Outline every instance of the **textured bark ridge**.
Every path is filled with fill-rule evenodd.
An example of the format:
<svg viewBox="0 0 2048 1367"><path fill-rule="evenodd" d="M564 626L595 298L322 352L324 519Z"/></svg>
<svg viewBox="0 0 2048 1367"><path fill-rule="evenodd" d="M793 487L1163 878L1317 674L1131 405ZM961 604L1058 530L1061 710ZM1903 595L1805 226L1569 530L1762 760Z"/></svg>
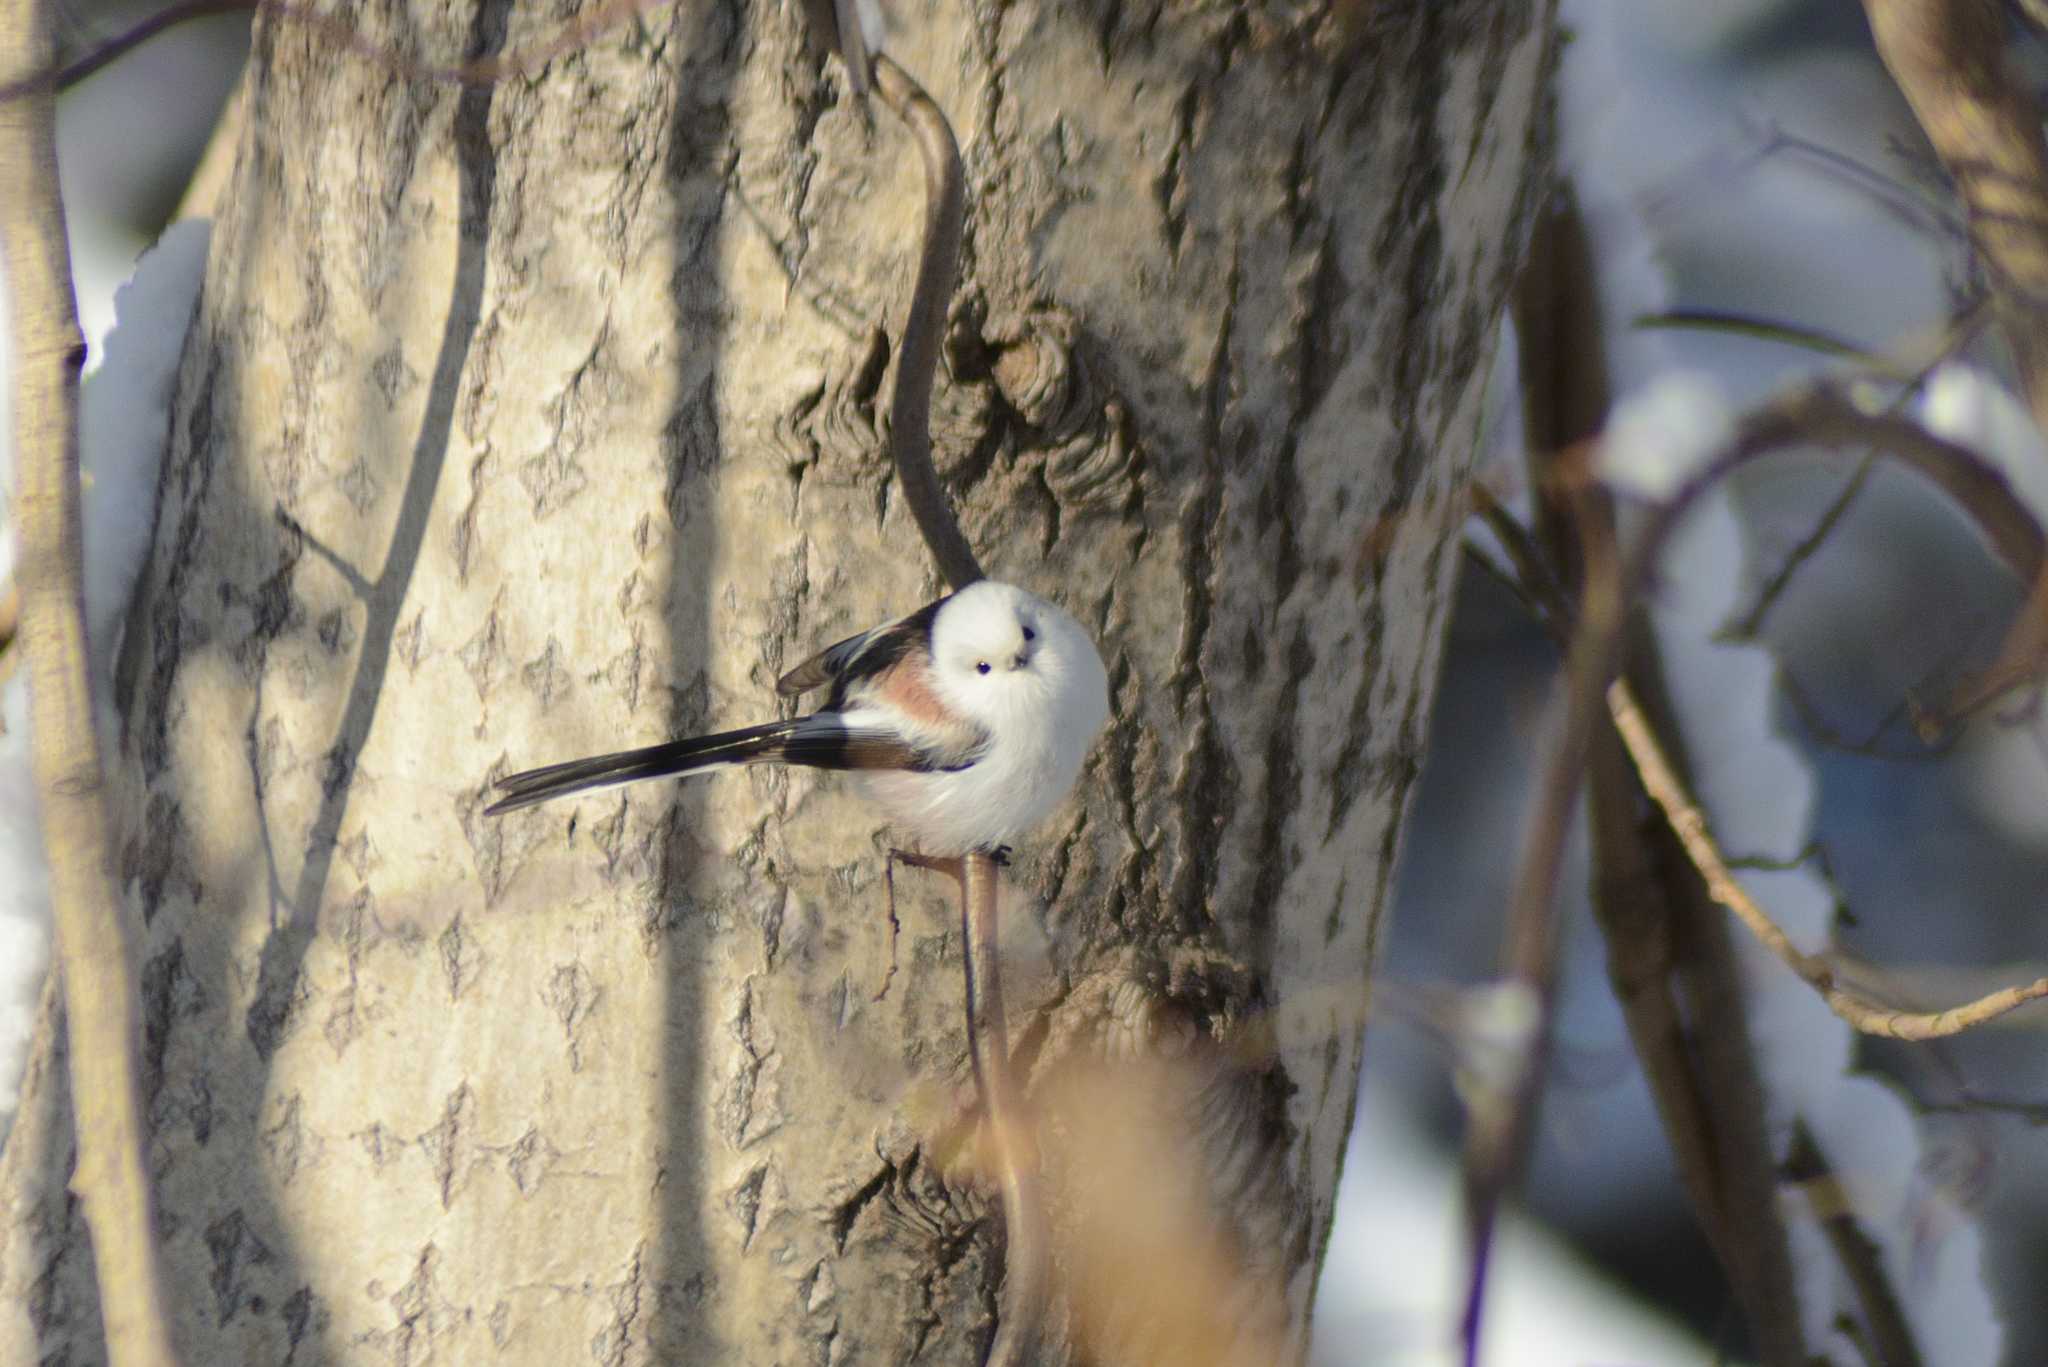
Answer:
<svg viewBox="0 0 2048 1367"><path fill-rule="evenodd" d="M898 876L901 941L890 939L875 818L839 780L769 770L603 793L494 820L478 815L488 778L511 769L774 715L771 680L808 649L926 600L936 581L888 476L881 413L921 218L920 170L900 126L858 106L804 42L797 6L685 3L649 11L525 77L471 90L409 78L288 20L259 20L246 133L186 362L119 745L130 797L124 871L142 948L153 1152L184 1349L192 1362L971 1362L988 1341L1005 1245L975 1162L956 923L945 890ZM1204 1353L1254 1355L1297 1344L1355 1095L1366 976L1425 730L1485 351L1543 177L1552 16L1545 5L1053 4L898 5L894 51L952 115L968 162L970 221L933 426L940 466L990 572L1058 598L1099 633L1117 714L1073 801L1018 858L1005 891L1015 1051L1042 1112L1065 1273L1055 1337L1089 1361L1149 1353L1201 1324ZM101 1356L83 1225L68 1204L60 1071L42 1060L5 1163L0 1359L93 1362ZM438 8L351 8L366 37L422 65L531 47L558 32L567 7ZM1143 1220L1124 1171L1183 1174ZM1163 1256L1188 1303L1152 1297L1133 1270Z"/></svg>

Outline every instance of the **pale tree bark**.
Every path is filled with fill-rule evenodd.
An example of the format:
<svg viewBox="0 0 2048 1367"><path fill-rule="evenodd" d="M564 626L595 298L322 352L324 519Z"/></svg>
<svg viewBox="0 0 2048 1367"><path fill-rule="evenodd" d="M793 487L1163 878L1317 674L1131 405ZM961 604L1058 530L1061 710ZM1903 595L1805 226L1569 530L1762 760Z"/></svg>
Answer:
<svg viewBox="0 0 2048 1367"><path fill-rule="evenodd" d="M772 715L772 679L804 651L927 600L938 582L889 476L880 418L922 217L921 172L906 133L809 52L796 4L658 9L512 80L461 90L418 71L547 42L570 13L422 5L350 18L408 74L290 18L259 18L242 143L182 376L154 555L129 626L124 876L144 929L145 1082L180 1345L192 1362L973 1362L990 1339L1005 1255L998 1208L977 1165L951 890L898 875L900 940L890 936L877 820L839 780L770 770L607 792L494 820L479 813L488 779L506 770ZM1049 1360L1269 1360L1298 1351L1354 1100L1368 974L1425 731L1488 344L1546 175L1553 18L1546 4L1079 6L903 4L889 48L951 115L968 162L968 232L933 426L939 464L988 571L1060 599L1099 634L1117 713L1071 804L1017 857L1004 886L1013 1049L1041 1118L1060 1274ZM25 1096L0 1264L0 1360L100 1357L86 1231L66 1202L59 1070L35 1067Z"/></svg>

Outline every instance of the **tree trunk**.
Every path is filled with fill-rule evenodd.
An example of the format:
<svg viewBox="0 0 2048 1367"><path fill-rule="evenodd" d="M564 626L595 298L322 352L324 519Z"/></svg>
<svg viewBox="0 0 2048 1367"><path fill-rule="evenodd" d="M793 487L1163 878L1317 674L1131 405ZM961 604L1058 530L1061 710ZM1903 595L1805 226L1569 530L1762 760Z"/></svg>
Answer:
<svg viewBox="0 0 2048 1367"><path fill-rule="evenodd" d="M842 781L769 768L609 791L493 819L479 811L499 772L775 716L772 679L814 647L927 601L938 584L889 473L882 414L922 216L922 172L904 129L808 50L796 5L649 8L506 80L464 88L425 74L468 57L530 53L562 31L567 5L345 9L360 44L286 13L258 19L245 134L184 363L154 551L131 621L116 787L127 783L123 869L142 953L152 1154L182 1346L189 1362L974 1362L990 1341L1006 1257L999 1210L976 1152L952 890L900 872L892 933L877 818ZM1059 1258L1050 1360L1270 1360L1298 1353L1354 1102L1367 977L1425 731L1493 328L1548 169L1549 5L1012 4L902 4L889 47L953 118L967 159L969 222L933 426L941 473L990 572L1061 600L1099 636L1116 712L1072 802L1017 856L1004 884L1013 1047L1041 1119ZM102 1356L85 1228L62 1190L73 1148L47 1037L5 1165L0 1359L93 1362Z"/></svg>

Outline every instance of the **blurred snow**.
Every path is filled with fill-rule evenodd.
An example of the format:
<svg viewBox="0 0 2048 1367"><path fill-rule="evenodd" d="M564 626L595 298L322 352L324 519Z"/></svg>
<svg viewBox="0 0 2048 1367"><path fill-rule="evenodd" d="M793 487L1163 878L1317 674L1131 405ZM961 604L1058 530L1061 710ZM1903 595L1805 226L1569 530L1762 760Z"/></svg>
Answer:
<svg viewBox="0 0 2048 1367"><path fill-rule="evenodd" d="M1926 339L1952 314L1964 257L1952 210L1912 160L1919 136L1869 47L1860 14L1769 2L1722 5L1565 0L1568 44L1560 94L1563 153L1598 255L1628 482L1641 494L1668 488L1715 429L1716 391L1735 412L1833 357L1732 332L1631 326L1680 305L1809 327L1875 351ZM1780 733L1783 665L1831 717L1898 703L1960 632L1995 641L2012 608L1973 594L1998 577L1959 520L1916 480L1880 471L1820 557L1801 570L1754 644L1718 639L1843 485L1848 462L1795 455L1764 464L1700 501L1680 528L1660 575L1653 615L1691 779L1728 852L1787 864L1741 877L1803 947L1819 951L1845 936L1857 953L1908 969L1944 955L1985 958L1998 912L1951 917L1949 907L2019 888L2024 860L1984 848L1957 826L1964 767L1882 761ZM1811 1128L1904 1303L1928 1362L2043 1361L2027 1220L2001 1220L2007 1309L2025 1326L2006 1336L1986 1283L2001 1256L1982 1217L2001 1191L2026 1192L2044 1146L2017 1118L1996 1135L1982 1116L1920 1116L1910 1094L1867 1073L1873 1056L1814 994L1737 932L1780 1153L1796 1114ZM1397 980L1481 980L1491 971L1542 703L1553 680L1551 650L1482 579L1463 588L1383 970ZM1640 1290L1671 1296L1704 1325L1733 1313L1690 1224L1604 976L1604 946L1585 920L1582 864L1567 876L1561 1060L1545 1108L1526 1199L1595 1247ZM1860 1362L1831 1319L1851 1298L1802 1193L1787 1190L1811 1347L1838 1363ZM2039 440L1995 380L1938 375L1927 403L1930 422L1966 424L2016 454ZM1366 1076L1400 1081L1406 1106L1455 1129L1441 1058L1376 1022ZM2000 730L1998 782L1976 786L2031 830L2048 826L2048 740L2016 746L2010 724ZM1938 1100L2048 1073L2037 1060L2028 1069L1907 1068ZM1335 1249L1352 1234L1339 1225L1321 1314L1353 1324ZM1408 1179L1360 1151L1349 1168L1340 1211L1356 1186ZM1488 1311L1501 1316L1529 1271L1499 1265ZM1818 834L1857 917L1839 925L1835 884L1807 850ZM2044 943L2009 904L2007 952L2040 954ZM1940 1057L1997 1050L1995 1037L1943 1045ZM1971 607L1930 612L1930 583ZM2048 477L2048 463L2028 454L2015 484ZM1999 1062L2041 1052L2008 1032ZM1504 1334L1488 1362L1523 1361ZM1583 1062L1621 1058L1619 1080ZM1592 1361L1574 1349L1545 1361ZM1665 377L1708 374L1707 386Z"/></svg>
<svg viewBox="0 0 2048 1367"><path fill-rule="evenodd" d="M1462 1360L1455 1336L1464 1289L1464 1237L1456 1163L1404 1119L1409 1103L1393 1086L1376 1082L1368 1069L1346 1167L1347 1173L1370 1173L1371 1181L1348 1181L1341 1190L1322 1273L1321 1311L1316 1317L1309 1359L1313 1367L1445 1367ZM1550 1367L1554 1364L1656 1364L1660 1367L1735 1365L1595 1267L1552 1232L1517 1211L1508 1211L1499 1225L1482 1346L1489 1367Z"/></svg>
<svg viewBox="0 0 2048 1367"><path fill-rule="evenodd" d="M2039 523L2048 527L2048 443L2022 403L1995 378L1976 366L1948 361L1929 378L1917 408L1919 419L1930 432L1970 449L1996 468Z"/></svg>
<svg viewBox="0 0 2048 1367"><path fill-rule="evenodd" d="M1601 480L1620 493L1647 500L1669 500L1687 482L1699 476L1710 459L1726 448L1734 431L1734 414L1719 383L1709 373L1678 369L1657 376L1614 406L1598 453L1596 472Z"/></svg>
<svg viewBox="0 0 2048 1367"><path fill-rule="evenodd" d="M43 856L36 794L28 751L26 687L19 675L0 689L0 1144L11 1128L50 946L47 870Z"/></svg>
<svg viewBox="0 0 2048 1367"><path fill-rule="evenodd" d="M165 451L176 372L203 275L212 226L208 220L188 220L168 227L159 242L135 263L133 278L114 293L116 325L93 351L97 364L89 368L80 398L81 511L85 546L84 590L87 627L96 679L109 680L122 619L153 530L160 465Z"/></svg>
<svg viewBox="0 0 2048 1367"><path fill-rule="evenodd" d="M1831 946L1836 905L1819 871L1798 862L1810 839L1817 782L1808 759L1778 730L1777 660L1765 647L1723 636L1745 604L1743 567L1749 553L1736 497L1725 483L1699 496L1664 552L1650 616L1692 788L1727 853L1790 865L1763 880L1744 875L1798 942L1811 951ZM1908 1194L1925 1158L1921 1133L1900 1092L1855 1073L1852 1033L1807 986L1742 933L1737 947L1751 1006L1751 1032L1764 1082L1773 1146L1782 1163L1796 1122L1804 1122L1833 1166L1864 1234L1876 1242L1920 1344L1941 1346L1941 1362L1955 1365L1998 1362L2004 1337L1985 1285L1975 1229L1957 1219L1931 1275L1909 1276L1925 1225ZM1631 493L1672 493L1729 430L1732 416L1722 382L1690 368L1664 370L1630 391L1631 378L1686 353L1677 336L1649 344L1639 331L1610 332L1618 392L1606 463ZM1642 207L1655 203L1672 163L1662 159L1637 165L1593 152L1667 100L1639 67L1632 82L1616 83L1598 129L1574 131L1569 97L1564 134L1580 165L1597 165L1600 195ZM1857 1351L1840 1333L1862 1308L1811 1210L1787 1203L1808 1347L1849 1362ZM1639 258L1669 259L1657 246L1661 220L1645 216L1640 230L1654 245L1629 251L1602 284L1609 315L1650 314L1683 290L1645 281ZM1572 8L1594 54L1620 40L1599 41L1600 29L1643 11L1608 0ZM1947 405L1981 417L1995 411L1996 387L1978 386ZM1772 204L1812 204L1814 196L1789 185L1771 191ZM1780 241L1780 252L1805 261L1821 246ZM1568 53L1563 81L1567 91L1587 78ZM1782 364L1766 387L1784 383L1798 371ZM2002 438L2016 445L2009 403ZM1794 216L1827 220L1816 204ZM1797 314L1762 315L1809 322Z"/></svg>

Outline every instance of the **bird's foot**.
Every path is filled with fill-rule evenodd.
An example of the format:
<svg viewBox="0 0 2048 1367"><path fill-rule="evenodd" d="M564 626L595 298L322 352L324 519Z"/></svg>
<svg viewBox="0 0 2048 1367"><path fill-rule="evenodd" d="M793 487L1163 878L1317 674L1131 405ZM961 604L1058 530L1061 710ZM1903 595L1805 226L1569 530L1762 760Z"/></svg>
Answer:
<svg viewBox="0 0 2048 1367"><path fill-rule="evenodd" d="M899 862L929 872L940 873L958 880L963 876L964 862L960 856L929 856L915 852L892 848L888 854L889 862Z"/></svg>

